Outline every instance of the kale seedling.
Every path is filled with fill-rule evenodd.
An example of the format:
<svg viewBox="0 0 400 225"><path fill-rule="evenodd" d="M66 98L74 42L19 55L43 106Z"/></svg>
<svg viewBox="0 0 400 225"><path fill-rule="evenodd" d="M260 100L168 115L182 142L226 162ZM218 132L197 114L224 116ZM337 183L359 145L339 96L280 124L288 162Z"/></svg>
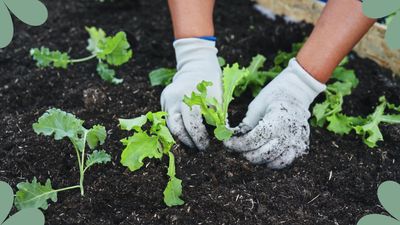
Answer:
<svg viewBox="0 0 400 225"><path fill-rule="evenodd" d="M191 108L194 106L199 106L202 114L205 119L207 124L215 126L214 133L215 137L219 140L227 140L233 135L233 131L229 130L226 126L227 115L230 102L234 99L233 94L235 89L242 79L243 79L249 75L249 70L244 68L240 69L239 64L235 63L232 67L226 66L223 70L223 90L222 103L218 102L218 99L207 97L207 87L213 85L212 82L207 81L203 81L197 85L198 93L192 92L191 97L185 96L183 101Z"/></svg>
<svg viewBox="0 0 400 225"><path fill-rule="evenodd" d="M165 116L168 114L164 112L158 112L154 113L150 112L145 115L132 119L119 119L119 122L121 129L129 131L133 130L135 133L129 137L121 140L125 148L122 153L121 158L121 163L132 171L135 171L143 167L143 159L150 158L162 159L163 155L169 156L169 165L167 175L169 176L169 180L164 192L164 201L167 206L183 205L184 201L180 197L182 193L182 181L176 177L175 170L175 159L171 149L175 142L169 130L166 125ZM149 129L143 131L143 128L146 124L149 125Z"/></svg>
<svg viewBox="0 0 400 225"><path fill-rule="evenodd" d="M17 185L18 191L16 194L15 206L19 209L30 208L37 208L48 209L48 201L50 198L53 202L57 202L57 193L73 189L80 189L82 197L84 194L84 180L85 172L91 167L96 164L106 163L111 161L111 156L104 151L105 150L94 150L97 146L104 143L106 136L106 128L100 125L96 125L89 129L83 128L83 121L70 114L58 109L50 109L39 118L38 122L33 124L34 131L38 134L42 134L46 136L50 136L54 135L54 140L60 140L67 137L73 144L77 157L80 175L79 185L72 186L59 189L53 189L51 182L49 178L44 185L38 183L36 178L33 178L32 182L22 182ZM90 154L86 154L86 144L94 151Z"/></svg>
<svg viewBox="0 0 400 225"><path fill-rule="evenodd" d="M173 78L177 71L173 68L161 68L154 70L149 73L149 77L151 85L152 86L165 86L169 85L172 81ZM225 66L226 63L224 58L220 57L218 57L219 64L221 67Z"/></svg>
<svg viewBox="0 0 400 225"><path fill-rule="evenodd" d="M86 57L78 59L73 59L66 53L58 51L52 51L45 47L31 49L30 54L36 62L36 65L41 68L49 67L62 68L66 69L70 64L79 63L94 59L97 59L98 63L97 67L97 71L101 78L106 81L115 84L121 83L124 80L115 78L116 72L109 66L120 66L129 61L133 54L125 33L121 31L114 36L106 36L106 33L102 29L98 29L94 27L86 28L86 29L90 36L88 43L87 50L92 54Z"/></svg>

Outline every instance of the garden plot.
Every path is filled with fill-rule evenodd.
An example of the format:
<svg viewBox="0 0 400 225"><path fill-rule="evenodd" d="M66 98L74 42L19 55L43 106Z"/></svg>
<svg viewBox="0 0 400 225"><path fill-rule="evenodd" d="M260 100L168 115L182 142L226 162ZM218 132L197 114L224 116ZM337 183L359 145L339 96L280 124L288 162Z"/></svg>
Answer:
<svg viewBox="0 0 400 225"><path fill-rule="evenodd" d="M354 122L346 132L328 129L331 121L326 117L314 117L311 132L311 145L309 154L299 159L289 168L276 172L263 166L252 166L239 155L228 152L216 137L207 151L199 152L188 148L178 142L159 160L145 159L141 169L136 170L136 165L126 166L121 156L126 144L119 141L129 136L128 125L118 118L136 118L160 110L159 97L163 88L151 86L148 74L155 69L162 67L173 68L175 63L172 45L173 38L166 1L148 0L109 3L73 1L45 1L50 13L49 21L41 28L31 28L16 34L13 44L0 53L0 104L1 108L0 157L0 179L7 182L17 191L17 184L35 179L43 185L50 178L53 188L75 187L82 178L73 146L70 142L37 135L32 126L50 108L58 108L75 115L85 121L85 127L93 128L100 123L107 131L101 147L110 157L103 157L105 164L91 166L84 179L84 185L59 193L57 202L49 201L48 209L44 211L47 224L256 224L355 224L364 214L382 212L375 194L377 186L385 180L400 180L398 162L400 158L399 148L400 126L383 123L379 125L384 141L368 142L368 136L358 133ZM270 72L277 66L275 60L283 51L290 55L295 49L292 45L303 41L310 33L313 26L302 23L288 23L278 16L274 22L253 9L253 2L240 0L217 0L215 19L220 54L230 66L236 62L242 67L250 67L253 57L259 54L265 56L265 62L255 71ZM349 117L368 119L380 107L395 113L400 102L400 83L389 71L351 52L347 62L340 67L342 71L351 71L356 79L348 80L337 74L330 84L337 82L347 83L347 95L343 95L340 114ZM75 56L86 56L88 34L84 27L102 28L109 35L123 31L133 53L132 59L116 70L117 76L106 79L96 70L100 61L92 60L79 64L68 65L68 69L58 68L39 68L29 53L32 48L45 47ZM229 105L228 112L231 125L238 124L244 116L248 104L257 90L248 84ZM165 192L170 181L182 180L182 195L173 201L165 200ZM324 104L335 107L322 93L310 110ZM174 158L175 174L169 168ZM221 139L228 133L223 132Z"/></svg>

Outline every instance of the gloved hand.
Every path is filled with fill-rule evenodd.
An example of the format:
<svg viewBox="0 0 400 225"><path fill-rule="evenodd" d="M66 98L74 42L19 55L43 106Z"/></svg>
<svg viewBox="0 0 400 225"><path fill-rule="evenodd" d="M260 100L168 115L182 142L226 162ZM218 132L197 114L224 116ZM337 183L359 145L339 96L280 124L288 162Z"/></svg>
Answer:
<svg viewBox="0 0 400 225"><path fill-rule="evenodd" d="M168 113L167 124L172 134L178 137L182 142L190 147L195 147L201 150L207 149L209 142L208 134L199 108L194 106L192 110L182 101L185 95L190 96L193 91L197 91L196 85L204 80L213 82L213 85L207 89L209 97L215 97L218 101L222 102L222 88L221 79L222 73L218 62L217 51L214 41L205 40L196 38L177 39L174 43L177 63L177 72L173 79L173 82L165 88L161 95L161 103L162 109Z"/></svg>
<svg viewBox="0 0 400 225"><path fill-rule="evenodd" d="M325 90L326 86L315 79L309 74L297 63L296 59L291 59L287 68L264 88L248 107L248 111L243 121L237 128L239 136L234 136L229 141L224 142L225 146L234 151L242 153L250 162L258 164L265 163L271 168L276 169L280 169L292 163L295 158L300 156L307 151L309 143L309 127L308 120L310 116L309 107L318 94Z"/></svg>

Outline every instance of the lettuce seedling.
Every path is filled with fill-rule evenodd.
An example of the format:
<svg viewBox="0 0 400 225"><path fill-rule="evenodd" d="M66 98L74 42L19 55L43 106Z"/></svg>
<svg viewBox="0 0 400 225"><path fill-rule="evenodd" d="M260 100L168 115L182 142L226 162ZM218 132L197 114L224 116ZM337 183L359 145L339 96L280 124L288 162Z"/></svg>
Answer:
<svg viewBox="0 0 400 225"><path fill-rule="evenodd" d="M378 141L383 141L383 137L379 127L380 123L392 124L396 124L400 123L400 114L386 114L385 111L390 110L400 112L400 107L387 102L386 98L383 96L379 98L380 104L375 109L373 113L364 118L359 116L358 117L348 116L342 113L343 97L350 95L355 87L356 88L359 82L353 70L348 70L342 66L347 63L347 57L335 70L332 77L336 81L333 83L328 85L325 94L325 101L314 106L313 113L314 118L311 120L311 124L315 126L324 127L326 123L328 130L340 135L348 134L353 130L359 135L361 135L365 144L371 148L376 147Z"/></svg>
<svg viewBox="0 0 400 225"><path fill-rule="evenodd" d="M177 71L176 69L172 68L160 68L155 70L154 70L149 73L149 77L151 85L152 86L165 86L169 85L172 81L173 78ZM219 64L221 67L225 66L226 63L224 58L220 57L218 57L218 60Z"/></svg>
<svg viewBox="0 0 400 225"><path fill-rule="evenodd" d="M132 119L119 119L119 123L122 130L132 131L136 132L131 136L121 140L125 148L122 153L121 158L121 163L132 171L138 170L144 166L143 160L147 158L155 158L161 160L164 154L169 157L169 165L167 175L169 176L169 180L164 192L164 201L167 206L183 205L184 201L180 197L182 193L182 181L176 177L175 168L175 159L171 149L175 142L169 130L166 125L165 117L168 115L164 112L158 112L154 113L150 112L145 115ZM145 130L142 128L146 125L149 125L149 129Z"/></svg>
<svg viewBox="0 0 400 225"><path fill-rule="evenodd" d="M291 59L296 56L301 47L302 47L303 43L296 43L292 45L292 51L290 52L279 51L274 59L274 66L265 72L261 70L264 66L266 59L264 56L259 54L252 58L250 65L246 68L249 70L249 75L240 81L235 90L234 96L239 97L248 89L252 90L252 94L255 98L265 85L272 80L283 71L283 69L287 67L290 60Z"/></svg>
<svg viewBox="0 0 400 225"><path fill-rule="evenodd" d="M110 66L120 66L129 61L133 54L126 36L125 32L119 32L114 36L106 36L106 33L102 29L98 29L94 27L89 28L85 27L90 36L88 43L87 50L92 54L86 57L78 59L71 59L68 53L58 51L52 51L48 48L44 47L31 49L30 54L36 62L36 65L41 68L50 67L67 69L68 66L72 64L79 63L94 59L98 60L97 71L101 78L106 81L115 84L119 84L124 80L116 78L116 74L114 69L110 68Z"/></svg>
<svg viewBox="0 0 400 225"><path fill-rule="evenodd" d="M347 62L347 58L334 70L332 78L335 82L328 85L325 94L325 101L321 103L316 104L313 109L313 115L314 117L311 122L312 125L322 127L328 124L327 127L328 130L340 135L347 134L351 131L353 126L362 122L362 119L358 117L353 117L345 116L342 112L343 99L352 93L352 90L358 86L359 81L356 76L354 71L346 69L344 66Z"/></svg>
<svg viewBox="0 0 400 225"><path fill-rule="evenodd" d="M353 127L357 134L361 135L365 144L371 148L376 147L378 141L383 141L383 136L381 132L379 127L380 123L393 124L400 124L400 114L386 114L385 111L390 110L396 111L400 112L400 106L396 106L392 104L387 102L385 96L381 96L379 100L380 104L376 107L374 112L366 118L361 120L362 122Z"/></svg>
<svg viewBox="0 0 400 225"><path fill-rule="evenodd" d="M235 89L242 79L243 79L249 75L249 70L244 68L240 69L239 64L235 63L232 67L228 66L224 67L223 72L223 89L222 104L217 99L208 97L207 94L207 87L212 86L214 83L207 81L203 81L197 85L198 93L192 92L191 97L185 96L183 101L192 109L193 106L199 106L202 114L206 121L206 123L212 126L215 126L214 133L215 137L219 140L228 140L234 132L227 128L226 122L228 113L228 109L230 102L234 99L233 94Z"/></svg>
<svg viewBox="0 0 400 225"><path fill-rule="evenodd" d="M74 147L77 157L80 175L79 185L72 186L60 189L55 189L53 188L50 180L48 179L44 185L39 183L36 178L33 178L32 182L22 182L17 185L18 191L16 194L15 206L19 209L30 208L41 208L45 210L48 208L48 200L57 201L57 193L73 189L80 189L81 195L84 196L84 179L86 171L94 165L99 164L106 163L111 161L111 156L103 150L94 150L98 146L103 144L106 138L106 128L100 125L96 125L89 129L82 126L84 122L73 115L65 112L59 109L50 109L39 118L38 122L33 124L33 128L35 133L47 136L52 136L53 134L55 140L60 140L66 138L70 140ZM86 153L86 144L93 152L89 154Z"/></svg>

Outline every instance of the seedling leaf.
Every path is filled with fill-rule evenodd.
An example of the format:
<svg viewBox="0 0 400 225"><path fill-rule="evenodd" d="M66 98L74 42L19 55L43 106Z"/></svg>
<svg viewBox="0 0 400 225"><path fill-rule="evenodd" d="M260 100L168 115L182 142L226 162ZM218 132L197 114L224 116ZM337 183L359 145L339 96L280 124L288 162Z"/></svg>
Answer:
<svg viewBox="0 0 400 225"><path fill-rule="evenodd" d="M116 66L119 66L127 62L132 56L133 54L131 49L130 51L130 45L127 39L125 32L120 31L122 32L118 32L115 36L111 37L107 37L104 41L99 42L98 45L99 51L98 49L97 55L100 59L105 60L106 60L108 64Z"/></svg>
<svg viewBox="0 0 400 225"><path fill-rule="evenodd" d="M94 128L89 129L88 133L87 134L87 141L88 145L91 149L95 149L98 145L103 145L106 138L106 130L104 126L98 125L96 125L92 127Z"/></svg>
<svg viewBox="0 0 400 225"><path fill-rule="evenodd" d="M16 194L15 205L19 210L29 208L41 208L45 211L48 207L48 201L50 200L57 203L57 192L52 188L51 181L48 179L44 185L38 183L36 177L30 182L23 182L18 184L17 187L19 189Z"/></svg>
<svg viewBox="0 0 400 225"><path fill-rule="evenodd" d="M37 66L42 68L51 66L57 68L61 68L66 69L68 65L70 62L70 58L67 53L63 53L59 51L52 51L48 48L42 47L40 49L36 48L31 49L30 52L31 55L36 62Z"/></svg>
<svg viewBox="0 0 400 225"><path fill-rule="evenodd" d="M90 154L89 153L88 158L86 162L86 168L90 168L92 166L96 164L104 164L111 161L111 156L103 150L98 151L96 150Z"/></svg>

